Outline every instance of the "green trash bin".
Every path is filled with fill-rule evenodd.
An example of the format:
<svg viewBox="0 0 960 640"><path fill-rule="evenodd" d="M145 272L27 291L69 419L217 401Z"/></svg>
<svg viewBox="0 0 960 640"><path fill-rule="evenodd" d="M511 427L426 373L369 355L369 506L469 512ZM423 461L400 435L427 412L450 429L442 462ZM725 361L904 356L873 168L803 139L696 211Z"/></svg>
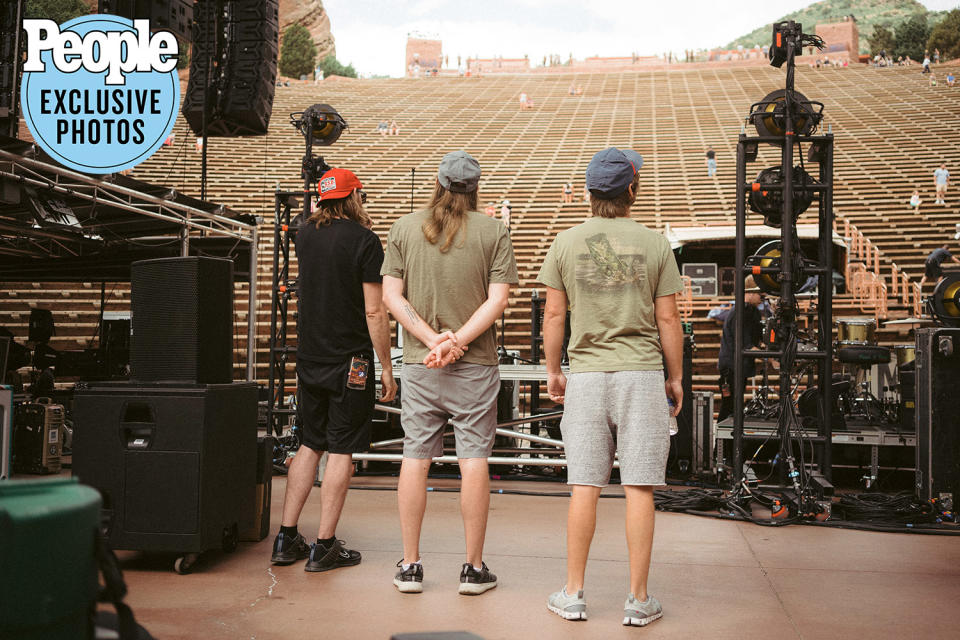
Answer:
<svg viewBox="0 0 960 640"><path fill-rule="evenodd" d="M0 482L0 639L34 640L87 639L93 638L90 615L95 604L98 587L98 569L95 554L101 499L98 491L77 483L75 478Z"/></svg>

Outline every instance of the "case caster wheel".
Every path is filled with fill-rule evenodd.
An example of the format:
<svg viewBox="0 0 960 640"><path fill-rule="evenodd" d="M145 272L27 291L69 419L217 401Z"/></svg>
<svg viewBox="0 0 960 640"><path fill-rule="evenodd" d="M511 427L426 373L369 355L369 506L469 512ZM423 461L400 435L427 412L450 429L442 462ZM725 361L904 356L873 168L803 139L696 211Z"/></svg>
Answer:
<svg viewBox="0 0 960 640"><path fill-rule="evenodd" d="M236 523L223 530L222 542L221 547L223 552L228 553L234 552L238 548L239 538L238 527Z"/></svg>
<svg viewBox="0 0 960 640"><path fill-rule="evenodd" d="M185 554L185 555L177 557L174 563L174 569L177 574L184 575L191 573L193 566L198 558L198 554Z"/></svg>

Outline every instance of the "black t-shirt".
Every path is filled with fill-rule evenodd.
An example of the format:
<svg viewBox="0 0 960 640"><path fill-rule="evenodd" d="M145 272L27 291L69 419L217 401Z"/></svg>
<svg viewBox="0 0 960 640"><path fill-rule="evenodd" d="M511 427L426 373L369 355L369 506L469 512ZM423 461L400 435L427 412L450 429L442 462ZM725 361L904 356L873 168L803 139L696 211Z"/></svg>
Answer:
<svg viewBox="0 0 960 640"><path fill-rule="evenodd" d="M951 258L951 253L947 250L942 248L938 248L932 252L928 257L926 262L935 264L939 266L945 261Z"/></svg>
<svg viewBox="0 0 960 640"><path fill-rule="evenodd" d="M718 363L718 368L721 372L728 371L733 372L735 364L734 354L735 346L735 313L733 308L724 321ZM744 348L759 346L761 341L763 328L761 314L758 308L746 303L743 316L743 330ZM755 360L747 358L744 363L744 376L752 376L755 370Z"/></svg>
<svg viewBox="0 0 960 640"><path fill-rule="evenodd" d="M709 159L714 159L715 157L715 152L712 150L708 150L706 153L706 158Z"/></svg>
<svg viewBox="0 0 960 640"><path fill-rule="evenodd" d="M382 283L380 272L384 254L380 240L374 232L351 220L337 219L325 226L312 223L302 223L296 235L295 245L299 268L298 291L298 359L320 363L332 363L341 362L358 353L372 354L372 344L367 327L362 283Z"/></svg>

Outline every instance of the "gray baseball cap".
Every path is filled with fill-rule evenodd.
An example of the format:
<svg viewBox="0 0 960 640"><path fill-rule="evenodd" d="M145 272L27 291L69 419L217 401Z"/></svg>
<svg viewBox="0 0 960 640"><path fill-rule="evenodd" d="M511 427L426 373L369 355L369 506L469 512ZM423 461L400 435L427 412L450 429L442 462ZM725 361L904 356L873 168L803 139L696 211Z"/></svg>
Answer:
<svg viewBox="0 0 960 640"><path fill-rule="evenodd" d="M470 193L477 189L481 171L479 164L476 159L465 151L459 150L445 154L439 166L438 180L443 187L450 191L460 193Z"/></svg>
<svg viewBox="0 0 960 640"><path fill-rule="evenodd" d="M643 159L641 155L631 150L621 150L614 147L610 147L595 154L588 165L586 172L586 187L593 194L603 198L612 198L622 193L627 189L643 164Z"/></svg>

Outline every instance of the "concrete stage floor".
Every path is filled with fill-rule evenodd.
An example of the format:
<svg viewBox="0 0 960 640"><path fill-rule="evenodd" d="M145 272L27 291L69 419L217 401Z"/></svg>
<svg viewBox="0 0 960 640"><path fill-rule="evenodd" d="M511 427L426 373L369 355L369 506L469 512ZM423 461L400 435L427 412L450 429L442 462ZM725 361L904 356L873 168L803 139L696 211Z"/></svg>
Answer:
<svg viewBox="0 0 960 640"><path fill-rule="evenodd" d="M422 595L401 594L391 585L396 563L402 556L393 478L355 478L337 535L364 555L361 565L318 574L303 572L303 563L277 568L269 563L272 540L278 526L286 478L278 477L273 484L273 525L270 537L259 543L242 543L233 555L213 552L201 559L194 574L182 576L172 572L173 558L120 553L129 590L127 599L138 619L158 640L181 638L387 639L397 632L467 630L487 639L643 638L937 638L958 637L952 613L960 599L960 538L944 536L891 534L794 526L775 528L658 511L649 589L664 603L664 617L645 628L627 628L619 624L628 582L622 499L601 499L596 533L587 572L588 622L566 622L545 609L546 595L564 585L566 498L516 495L492 495L485 561L499 577L499 587L479 597L459 596L456 590L464 551L457 493L433 493L429 496L422 546L426 582ZM315 535L319 516L319 489L312 491L299 527L309 540ZM498 483L494 487L554 492L566 489L558 483ZM451 481L431 480L433 486L451 486Z"/></svg>

